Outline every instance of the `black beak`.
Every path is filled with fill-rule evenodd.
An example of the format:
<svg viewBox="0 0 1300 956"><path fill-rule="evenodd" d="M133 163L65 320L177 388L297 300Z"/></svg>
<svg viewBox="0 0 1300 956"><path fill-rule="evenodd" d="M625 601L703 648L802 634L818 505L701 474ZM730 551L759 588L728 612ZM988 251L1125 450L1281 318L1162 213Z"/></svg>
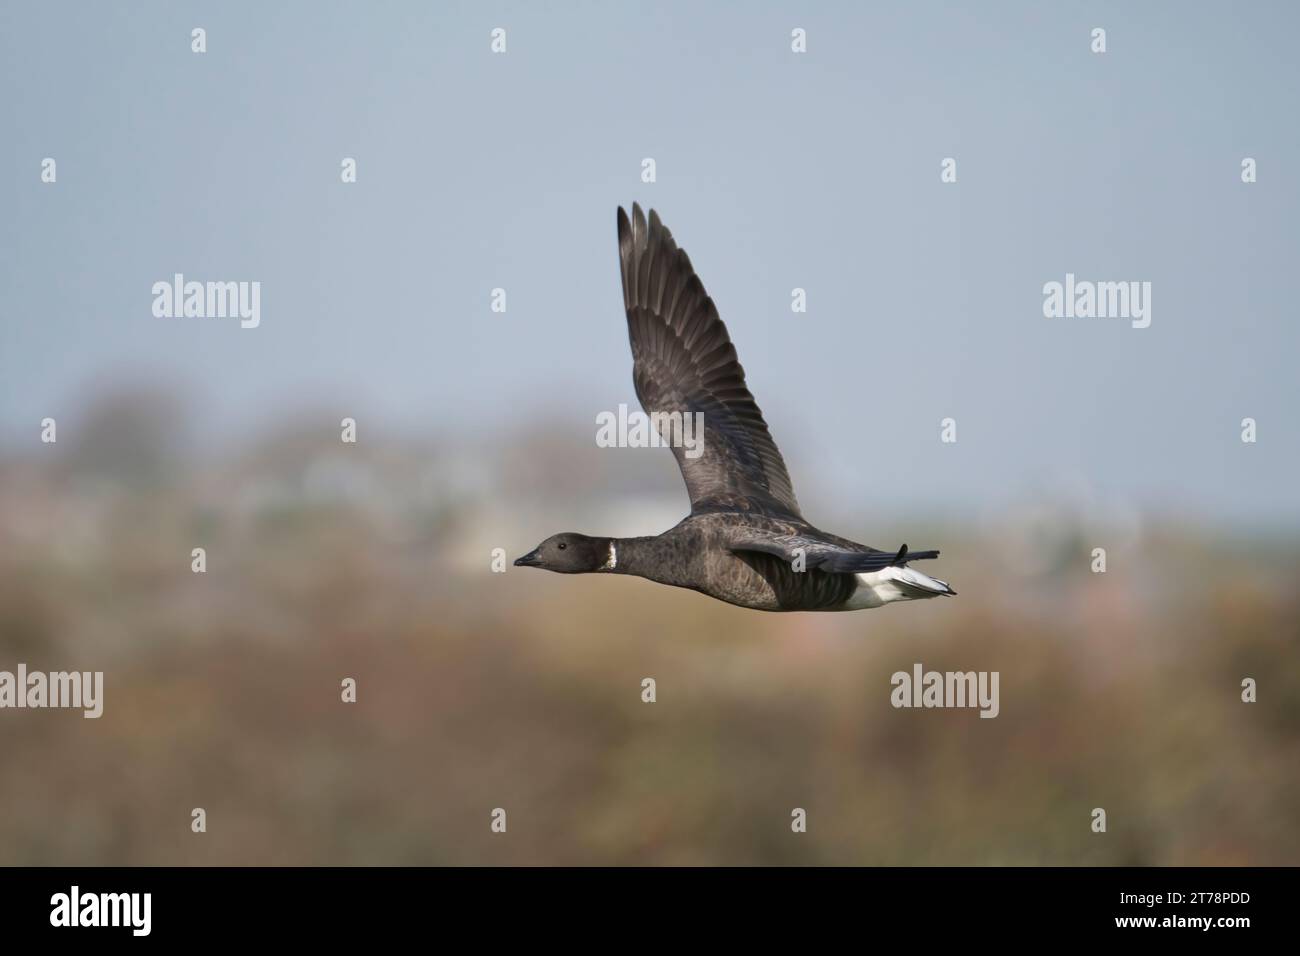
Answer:
<svg viewBox="0 0 1300 956"><path fill-rule="evenodd" d="M514 561L514 566L535 567L540 565L540 561L538 557L538 551L535 549Z"/></svg>

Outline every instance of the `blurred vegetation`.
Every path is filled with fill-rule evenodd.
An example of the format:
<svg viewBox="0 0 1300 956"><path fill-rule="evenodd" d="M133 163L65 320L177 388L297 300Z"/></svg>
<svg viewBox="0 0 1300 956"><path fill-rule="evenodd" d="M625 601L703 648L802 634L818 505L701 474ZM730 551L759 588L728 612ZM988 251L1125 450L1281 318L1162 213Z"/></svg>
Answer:
<svg viewBox="0 0 1300 956"><path fill-rule="evenodd" d="M147 394L117 398L53 446L0 459L0 668L105 670L105 716L93 721L71 711L0 711L0 864L1300 864L1300 548L1287 538L1227 540L1188 525L1127 527L1122 536L1050 507L964 528L910 529L908 540L945 549L935 569L961 596L849 615L763 615L638 580L489 571L492 546L517 555L576 514L624 511L597 496L601 478L571 476L554 443L536 438L530 496L494 470L491 447L428 446L374 433L357 447L342 446L327 414L207 458L185 447L183 422ZM889 675L918 661L930 669L1000 671L1001 716L986 721L973 710L893 710ZM1091 573L1091 547L1113 540L1107 574ZM489 832L492 808L508 810L508 834ZM191 808L207 809L208 833L190 833ZM791 808L808 810L808 833L790 832ZM191 573L190 550L207 548L208 573ZM358 679L358 703L340 702L342 678ZM1107 809L1108 833L1090 832L1091 808ZM1259 681L1259 703L1242 704L1240 681ZM642 677L657 679L657 703L640 702Z"/></svg>

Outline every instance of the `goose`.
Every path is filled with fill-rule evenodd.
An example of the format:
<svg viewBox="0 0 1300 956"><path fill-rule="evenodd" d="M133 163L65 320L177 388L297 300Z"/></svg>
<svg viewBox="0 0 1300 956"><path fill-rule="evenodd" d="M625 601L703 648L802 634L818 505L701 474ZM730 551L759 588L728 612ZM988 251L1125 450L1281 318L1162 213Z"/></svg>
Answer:
<svg viewBox="0 0 1300 956"><path fill-rule="evenodd" d="M672 528L656 536L618 538L566 532L550 536L513 564L569 574L592 573L632 575L665 585L693 590L731 605L764 611L842 611L875 608L897 602L956 595L947 583L908 567L909 562L939 557L938 550L910 551L906 545L886 552L817 529L802 516L784 460L750 391L726 328L686 254L652 208L648 220L635 202L630 218L621 206L617 212L617 232L624 301L632 353L634 390L645 412L656 423L703 413L704 433L699 447L689 450L669 441L690 498L690 514Z"/></svg>

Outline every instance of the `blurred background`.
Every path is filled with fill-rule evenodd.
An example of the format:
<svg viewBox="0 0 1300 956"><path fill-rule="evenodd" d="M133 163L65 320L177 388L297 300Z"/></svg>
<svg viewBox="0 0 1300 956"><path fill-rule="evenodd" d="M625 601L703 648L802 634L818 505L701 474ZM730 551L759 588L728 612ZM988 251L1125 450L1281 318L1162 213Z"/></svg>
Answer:
<svg viewBox="0 0 1300 956"><path fill-rule="evenodd" d="M1300 861L1300 454L1293 273L1297 219L1295 9L1285 4L1001 5L981 11L945 4L692 6L626 5L74 4L7 3L0 12L0 288L0 670L104 670L105 712L0 710L0 864L1295 864ZM955 585L960 597L843 615L762 615L638 580L490 571L494 547L514 558L554 531L653 535L684 515L687 497L667 451L596 448L596 414L634 401L617 269L613 208L636 199L661 211L719 305L812 522L879 547L942 548L929 570ZM999 670L1001 715L891 708L889 676L918 662L931 670ZM1042 318L1042 287L1065 276L1153 282L1153 324ZM262 282L262 321L154 318L150 286L172 277ZM958 183L939 184L940 159L958 158ZM1240 183L1242 157L1258 158L1260 182ZM342 158L358 159L358 183L339 183ZM808 833L790 833L791 808L808 810ZM489 832L494 807L508 810L508 835ZM792 28L808 30L808 54L790 53ZM1108 53L1089 52L1094 26L1108 29ZM190 833L191 808L207 809L208 833ZM358 443L339 441L341 418L357 419ZM489 52L492 28L507 29L508 53ZM1244 677L1259 681L1259 703L1240 702ZM190 53L194 26L208 30L208 53ZM58 160L58 183L40 182L42 158ZM1259 421L1258 443L1241 443L1242 418ZM340 702L342 678L358 680L357 704ZM792 288L807 289L808 313L790 312ZM1090 832L1092 808L1107 809L1108 833ZM942 418L957 420L957 443L938 441ZM44 417L58 420L58 442L39 441ZM193 547L207 549L207 573L190 572ZM658 702L641 703L642 678L656 678ZM495 287L508 290L506 313L488 308Z"/></svg>

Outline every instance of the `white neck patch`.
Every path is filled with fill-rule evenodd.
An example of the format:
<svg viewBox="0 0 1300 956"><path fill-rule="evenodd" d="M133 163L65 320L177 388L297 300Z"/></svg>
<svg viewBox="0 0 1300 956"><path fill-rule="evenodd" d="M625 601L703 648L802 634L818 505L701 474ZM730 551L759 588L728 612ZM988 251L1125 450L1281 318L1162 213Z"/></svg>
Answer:
<svg viewBox="0 0 1300 956"><path fill-rule="evenodd" d="M614 543L611 539L609 543L609 550L607 560L600 570L614 570L617 565L617 557Z"/></svg>

